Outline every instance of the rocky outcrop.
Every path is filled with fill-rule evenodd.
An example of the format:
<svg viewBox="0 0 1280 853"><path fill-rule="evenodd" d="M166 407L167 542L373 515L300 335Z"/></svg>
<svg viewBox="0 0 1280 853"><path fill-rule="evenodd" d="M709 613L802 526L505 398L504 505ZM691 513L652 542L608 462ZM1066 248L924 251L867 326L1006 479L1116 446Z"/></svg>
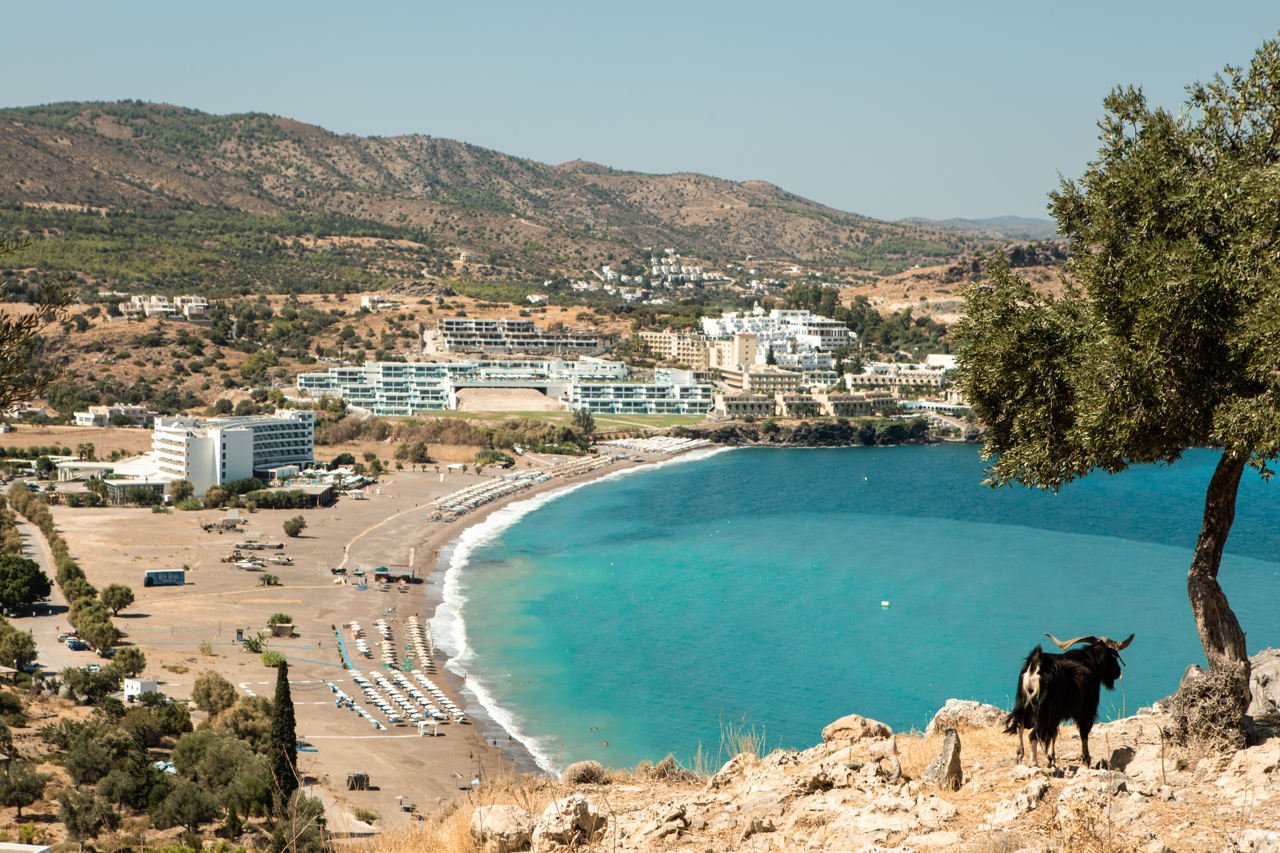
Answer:
<svg viewBox="0 0 1280 853"><path fill-rule="evenodd" d="M594 804L584 796L576 794L557 801L548 806L537 821L532 833L532 849L537 853L541 851L554 851L561 847L584 845L594 842L603 832L607 823Z"/></svg>
<svg viewBox="0 0 1280 853"><path fill-rule="evenodd" d="M521 810L502 818L515 828L499 835L495 812L473 820L473 835L494 850L562 853L574 849L606 849L620 853L732 851L751 853L813 851L1005 849L1246 850L1280 852L1280 736L1228 755L1195 754L1168 742L1171 715L1156 710L1094 727L1090 740L1099 754L1110 758L1111 770L1096 770L1069 763L1064 756L1079 756L1078 734L1066 726L1059 737L1060 768L1019 766L1014 759L1015 738L993 728L990 706L948 702L950 730L927 735L894 735L885 724L853 714L824 728L823 742L801 752L779 750L764 756L739 754L709 778L646 770L625 781L615 774L607 786L578 782L536 818ZM496 845L518 842L530 821L533 827L526 848Z"/></svg>
<svg viewBox="0 0 1280 853"><path fill-rule="evenodd" d="M1247 712L1255 718L1273 714L1280 713L1280 649L1267 649L1251 657L1251 683L1252 701Z"/></svg>
<svg viewBox="0 0 1280 853"><path fill-rule="evenodd" d="M843 741L855 742L870 739L880 739L891 737L893 733L889 726L878 721L855 714L850 714L826 726L822 732L822 738L824 742Z"/></svg>
<svg viewBox="0 0 1280 853"><path fill-rule="evenodd" d="M993 727L1002 725L1007 712L995 706L971 700L950 699L934 716L926 727L925 735L943 732L949 727L961 731L965 729Z"/></svg>
<svg viewBox="0 0 1280 853"><path fill-rule="evenodd" d="M528 810L516 805L479 806L472 814L470 829L473 838L484 847L485 853L514 853L528 849L532 840L534 817Z"/></svg>
<svg viewBox="0 0 1280 853"><path fill-rule="evenodd" d="M959 735L953 727L946 730L941 754L928 765L921 775L921 782L954 791L961 787L963 780L960 755L961 749Z"/></svg>

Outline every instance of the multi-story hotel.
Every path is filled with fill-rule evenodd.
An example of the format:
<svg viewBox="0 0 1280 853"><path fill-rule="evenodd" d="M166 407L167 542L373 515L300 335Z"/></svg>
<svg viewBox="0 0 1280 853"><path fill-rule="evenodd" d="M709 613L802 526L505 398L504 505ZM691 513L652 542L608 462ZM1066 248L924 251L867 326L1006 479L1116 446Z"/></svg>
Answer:
<svg viewBox="0 0 1280 853"><path fill-rule="evenodd" d="M509 319L442 318L438 330L429 331L424 337L428 352L484 352L495 351L518 352L590 352L601 348L600 337L574 335L545 331L529 320Z"/></svg>
<svg viewBox="0 0 1280 853"><path fill-rule="evenodd" d="M358 367L335 367L324 373L299 374L297 381L299 391L315 396L332 395L379 416L405 416L423 412L457 408L457 393L464 388L527 388L537 390L570 408L604 412L625 412L637 414L704 413L711 407L711 386L698 382L691 371L658 371L654 383L625 382L629 372L624 363L584 356L576 361L554 359L544 360L425 363L370 362Z"/></svg>
<svg viewBox="0 0 1280 853"><path fill-rule="evenodd" d="M712 386L693 382L692 372L680 370L657 371L654 383L622 382L576 381L569 386L563 400L570 409L584 409L593 413L618 414L646 414L699 415L706 414L712 407L714 390Z"/></svg>
<svg viewBox="0 0 1280 853"><path fill-rule="evenodd" d="M199 493L215 485L249 477L288 465L300 465L314 462L314 415L311 411L279 410L274 415L207 419L187 417L157 418L152 436L152 454L162 479L188 479Z"/></svg>
<svg viewBox="0 0 1280 853"><path fill-rule="evenodd" d="M655 358L686 365L695 368L706 368L709 364L710 339L703 335L694 333L669 331L641 331L637 334Z"/></svg>

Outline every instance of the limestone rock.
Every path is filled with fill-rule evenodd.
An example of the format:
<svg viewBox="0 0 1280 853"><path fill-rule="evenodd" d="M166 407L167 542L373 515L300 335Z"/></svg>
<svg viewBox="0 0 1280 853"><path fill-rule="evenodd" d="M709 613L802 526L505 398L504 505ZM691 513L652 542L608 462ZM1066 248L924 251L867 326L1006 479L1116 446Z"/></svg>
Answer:
<svg viewBox="0 0 1280 853"><path fill-rule="evenodd" d="M851 714L832 722L823 729L822 736L824 742L841 741L858 741L866 739L881 739L891 737L893 733L890 727L878 721L855 714Z"/></svg>
<svg viewBox="0 0 1280 853"><path fill-rule="evenodd" d="M534 818L532 812L515 805L479 806L473 813L470 825L471 836L483 846L487 853L510 853L528 849L531 843Z"/></svg>
<svg viewBox="0 0 1280 853"><path fill-rule="evenodd" d="M758 765L759 759L754 753L741 753L728 761L709 781L708 787L714 790L721 789L744 777L748 770Z"/></svg>
<svg viewBox="0 0 1280 853"><path fill-rule="evenodd" d="M916 818L920 826L929 829L936 829L955 818L958 808L949 802L940 798L936 794L918 798L916 806Z"/></svg>
<svg viewBox="0 0 1280 853"><path fill-rule="evenodd" d="M598 784L606 781L607 777L605 769L598 761L590 760L586 760L572 763L562 771L561 781L566 784Z"/></svg>
<svg viewBox="0 0 1280 853"><path fill-rule="evenodd" d="M947 728L945 734L944 743L940 755L931 762L921 774L921 781L951 790L958 790L964 780L960 757L961 748L959 736L954 728Z"/></svg>
<svg viewBox="0 0 1280 853"><path fill-rule="evenodd" d="M994 825L1010 823L1022 815L1035 809L1049 790L1049 783L1044 778L1037 778L1030 782L1017 792L1013 798L999 803L988 819L988 823Z"/></svg>
<svg viewBox="0 0 1280 853"><path fill-rule="evenodd" d="M1236 849L1245 853L1280 853L1280 831L1260 829L1249 829L1241 832L1236 844Z"/></svg>
<svg viewBox="0 0 1280 853"><path fill-rule="evenodd" d="M607 824L607 819L601 815L587 798L579 794L574 794L548 805L537 822L532 833L533 849L539 851L553 849L557 846L577 845L592 842L602 834Z"/></svg>
<svg viewBox="0 0 1280 853"><path fill-rule="evenodd" d="M672 835L677 836L686 830L689 826L686 807L682 805L673 805L662 810L646 832L650 839L655 840Z"/></svg>
<svg viewBox="0 0 1280 853"><path fill-rule="evenodd" d="M740 841L745 841L754 835L762 833L770 833L775 831L776 827L772 820L759 818L753 818L740 837Z"/></svg>
<svg viewBox="0 0 1280 853"><path fill-rule="evenodd" d="M985 728L1002 724L1007 712L995 706L971 700L950 699L936 713L925 729L925 734L929 735L951 728L961 729L966 728Z"/></svg>
<svg viewBox="0 0 1280 853"><path fill-rule="evenodd" d="M1280 649L1267 649L1251 657L1251 683L1252 701L1247 712L1254 717L1280 712Z"/></svg>

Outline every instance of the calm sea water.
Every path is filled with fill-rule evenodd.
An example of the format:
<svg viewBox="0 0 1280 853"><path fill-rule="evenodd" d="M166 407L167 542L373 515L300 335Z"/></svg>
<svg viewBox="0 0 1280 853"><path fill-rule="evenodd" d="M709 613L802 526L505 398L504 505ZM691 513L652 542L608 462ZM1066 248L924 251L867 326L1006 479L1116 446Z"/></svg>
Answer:
<svg viewBox="0 0 1280 853"><path fill-rule="evenodd" d="M922 726L949 697L971 698L1009 707L1019 663L1047 630L1063 639L1081 634L1138 635L1126 653L1125 679L1101 702L1104 715L1117 716L1172 693L1186 664L1204 661L1186 598L1185 576L1216 454L1197 450L1174 466L1146 467L1115 476L1093 475L1054 494L980 486L983 467L973 446L735 450L602 481L504 510L467 534L454 553L436 633L457 660L478 700L548 768L587 757L622 767L672 752L687 761L700 746L715 756L726 728L753 727L773 746L804 748L818 741L823 725L851 711L883 720L898 730ZM1220 578L1248 635L1251 651L1280 643L1280 529L1280 488L1247 473Z"/></svg>

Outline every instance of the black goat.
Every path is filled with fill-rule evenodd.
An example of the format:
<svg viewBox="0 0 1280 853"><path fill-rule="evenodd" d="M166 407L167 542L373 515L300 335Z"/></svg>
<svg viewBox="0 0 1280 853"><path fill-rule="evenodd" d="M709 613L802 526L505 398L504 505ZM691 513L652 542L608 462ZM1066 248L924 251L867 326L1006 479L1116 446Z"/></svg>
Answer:
<svg viewBox="0 0 1280 853"><path fill-rule="evenodd" d="M1096 718L1101 686L1112 689L1116 680L1122 677L1120 652L1133 641L1133 633L1121 643L1105 637L1083 636L1064 642L1046 634L1065 653L1061 654L1043 653L1039 645L1029 654L1020 671L1014 707L1005 719L1005 731L1019 736L1017 758L1020 763L1024 756L1023 731L1029 729L1033 764L1038 764L1037 744L1043 744L1049 766L1056 764L1055 744L1060 724L1067 719L1074 720L1080 733L1083 762L1086 767L1091 765L1087 738ZM1069 650L1076 643L1088 643L1084 648Z"/></svg>

